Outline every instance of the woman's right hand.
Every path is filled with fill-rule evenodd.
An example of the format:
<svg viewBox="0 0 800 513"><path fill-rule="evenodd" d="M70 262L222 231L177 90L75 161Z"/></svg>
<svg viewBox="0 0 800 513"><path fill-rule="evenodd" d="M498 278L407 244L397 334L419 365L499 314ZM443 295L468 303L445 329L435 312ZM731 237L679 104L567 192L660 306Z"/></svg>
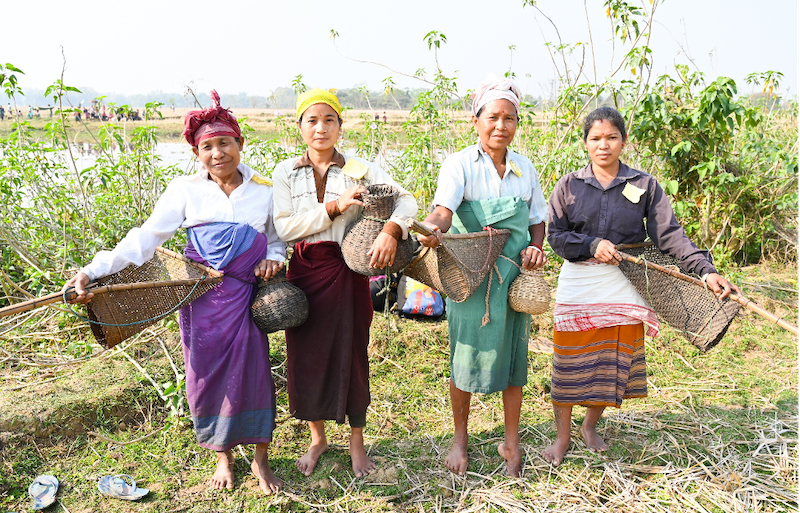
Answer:
<svg viewBox="0 0 800 513"><path fill-rule="evenodd" d="M594 255L595 259L602 263L618 266L622 259L614 244L608 240L604 239L599 243Z"/></svg>
<svg viewBox="0 0 800 513"><path fill-rule="evenodd" d="M357 205L363 207L365 204L360 199L362 194L369 192L363 185L357 185L344 191L336 201L340 213L344 213L350 206Z"/></svg>
<svg viewBox="0 0 800 513"><path fill-rule="evenodd" d="M80 271L76 275L67 282L62 289L62 293L69 288L74 287L77 294L77 297L69 301L70 304L79 303L84 304L89 303L94 295L92 292L87 292L86 288L91 281L88 275Z"/></svg>
<svg viewBox="0 0 800 513"><path fill-rule="evenodd" d="M421 245L428 247L435 248L442 242L443 238L441 228L434 224L429 222L421 222L420 224L424 226L430 230L433 234L426 236L421 234L417 234L417 238Z"/></svg>

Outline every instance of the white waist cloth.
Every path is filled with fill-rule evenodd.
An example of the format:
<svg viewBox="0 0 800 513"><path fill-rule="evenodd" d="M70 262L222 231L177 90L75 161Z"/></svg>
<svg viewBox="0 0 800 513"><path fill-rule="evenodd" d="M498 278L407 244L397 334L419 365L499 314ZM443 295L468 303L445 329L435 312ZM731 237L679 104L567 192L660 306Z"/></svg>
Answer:
<svg viewBox="0 0 800 513"><path fill-rule="evenodd" d="M564 260L559 276L554 313L554 326L557 331L585 331L612 326L645 323L647 327L647 336L654 336L658 334L659 322L653 310L616 266L591 261L574 263Z"/></svg>

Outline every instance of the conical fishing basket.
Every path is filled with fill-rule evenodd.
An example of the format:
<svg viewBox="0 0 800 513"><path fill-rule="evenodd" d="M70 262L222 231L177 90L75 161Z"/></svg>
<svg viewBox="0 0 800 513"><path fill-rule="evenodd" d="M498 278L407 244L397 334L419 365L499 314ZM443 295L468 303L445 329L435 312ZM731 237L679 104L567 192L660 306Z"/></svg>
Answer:
<svg viewBox="0 0 800 513"><path fill-rule="evenodd" d="M254 300L251 306L251 311L254 322L264 334L268 334L302 325L308 318L309 308L307 297L301 289L292 284L287 280L285 266L276 276L269 280L261 280Z"/></svg>
<svg viewBox="0 0 800 513"><path fill-rule="evenodd" d="M406 269L404 274L437 290L456 302L464 302L481 284L499 256L511 233L508 229L493 230L461 234L443 234L443 242L436 248L424 248L420 255Z"/></svg>
<svg viewBox="0 0 800 513"><path fill-rule="evenodd" d="M641 295L652 307L660 319L668 324L701 351L705 352L717 345L723 337L740 308L740 304L727 298L722 301L711 291L658 270L650 269L644 265L622 260L619 268ZM679 269L676 259L660 252L653 244L642 247L618 245L619 250L652 263L675 270Z"/></svg>
<svg viewBox="0 0 800 513"><path fill-rule="evenodd" d="M118 272L97 280L100 285L108 285L142 283L142 288L115 291L96 295L87 306L91 329L97 341L107 349L111 348L161 319L176 309L196 299L216 285L223 277L222 273L193 261L179 254L160 247L156 249L154 257L140 266L129 266ZM168 282L177 281L174 285L147 287L147 282Z"/></svg>
<svg viewBox="0 0 800 513"><path fill-rule="evenodd" d="M376 238L380 234L395 208L395 202L399 194L399 190L393 186L383 184L367 185L368 193L362 195L362 200L365 204L361 216L348 229L343 239L341 247L344 260L347 266L353 271L363 275L372 276L385 274L386 270L369 267L371 257L368 252ZM410 237L398 241L395 259L388 272L393 273L401 271L413 260L417 244L415 238Z"/></svg>
<svg viewBox="0 0 800 513"><path fill-rule="evenodd" d="M542 271L530 271L523 269L510 285L508 294L509 304L514 311L536 315L541 314L548 311L550 307L551 294L549 285L545 282Z"/></svg>

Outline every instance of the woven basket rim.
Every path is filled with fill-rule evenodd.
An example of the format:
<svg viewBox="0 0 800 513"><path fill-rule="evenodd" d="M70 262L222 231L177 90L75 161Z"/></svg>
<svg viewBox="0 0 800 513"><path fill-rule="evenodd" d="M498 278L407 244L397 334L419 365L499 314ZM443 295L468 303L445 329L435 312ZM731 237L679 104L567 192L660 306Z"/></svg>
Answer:
<svg viewBox="0 0 800 513"><path fill-rule="evenodd" d="M488 238L490 235L488 231L480 231L482 232L459 233L460 234L452 233L446 233L442 234L443 241L447 241L449 239L459 239L482 238ZM492 231L496 233L494 233L490 236L502 235L509 234L510 236L511 231L507 229L498 229Z"/></svg>
<svg viewBox="0 0 800 513"><path fill-rule="evenodd" d="M223 273L211 267L203 265L179 253L167 249L160 246L158 246L155 251L164 255L183 261L191 266L203 271L210 275L213 278L221 278L225 277Z"/></svg>

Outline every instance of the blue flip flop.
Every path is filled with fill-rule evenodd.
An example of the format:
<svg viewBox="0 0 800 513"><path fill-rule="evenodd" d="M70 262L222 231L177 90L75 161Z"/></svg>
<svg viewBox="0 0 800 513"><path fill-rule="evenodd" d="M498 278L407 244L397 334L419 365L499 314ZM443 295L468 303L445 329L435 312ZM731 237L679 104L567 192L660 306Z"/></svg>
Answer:
<svg viewBox="0 0 800 513"><path fill-rule="evenodd" d="M56 495L59 485L58 479L51 475L41 475L36 477L29 487L28 492L33 499L33 510L40 510L52 505L56 499Z"/></svg>
<svg viewBox="0 0 800 513"><path fill-rule="evenodd" d="M123 474L102 476L98 482L98 490L102 493L109 496L120 499L133 501L141 498L148 494L149 490L145 488L138 488L134 479L129 475Z"/></svg>

